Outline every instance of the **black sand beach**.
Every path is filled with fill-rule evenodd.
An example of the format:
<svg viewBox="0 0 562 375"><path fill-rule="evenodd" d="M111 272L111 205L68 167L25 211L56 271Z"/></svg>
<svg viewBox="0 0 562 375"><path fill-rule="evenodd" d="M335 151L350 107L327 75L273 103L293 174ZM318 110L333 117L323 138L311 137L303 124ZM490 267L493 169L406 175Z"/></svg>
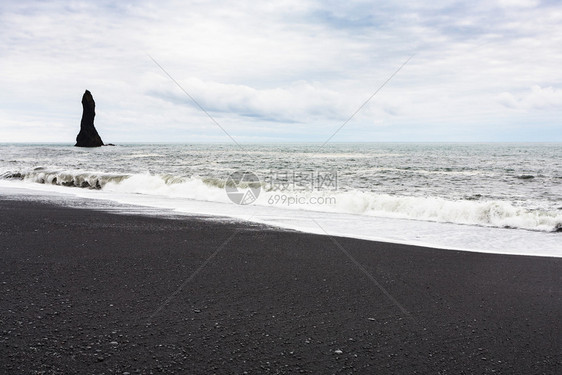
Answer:
<svg viewBox="0 0 562 375"><path fill-rule="evenodd" d="M0 199L0 374L72 373L99 374L173 373L190 374L288 374L299 373L322 374L562 374L562 259L498 255L439 250L357 240L298 233L240 223L211 222L192 218L171 219L119 214Z"/></svg>

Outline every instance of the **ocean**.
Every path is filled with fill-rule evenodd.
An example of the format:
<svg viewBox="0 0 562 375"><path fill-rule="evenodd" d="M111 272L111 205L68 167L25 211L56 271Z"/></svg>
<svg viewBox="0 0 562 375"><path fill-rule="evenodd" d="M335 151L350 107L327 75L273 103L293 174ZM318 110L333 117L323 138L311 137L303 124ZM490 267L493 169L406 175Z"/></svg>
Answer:
<svg viewBox="0 0 562 375"><path fill-rule="evenodd" d="M146 211L252 221L300 231L462 250L532 255L562 256L562 144L456 143L335 143L322 146L318 144L128 144L89 149L77 148L69 144L0 144L0 192L55 197L62 201L71 196L75 200L104 202L104 207L124 208L130 205L146 207Z"/></svg>

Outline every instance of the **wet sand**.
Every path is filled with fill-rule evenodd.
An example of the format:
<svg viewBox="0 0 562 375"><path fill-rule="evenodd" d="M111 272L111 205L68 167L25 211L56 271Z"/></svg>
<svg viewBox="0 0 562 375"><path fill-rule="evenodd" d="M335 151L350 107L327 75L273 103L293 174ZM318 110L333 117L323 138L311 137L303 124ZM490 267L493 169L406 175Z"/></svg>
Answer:
<svg viewBox="0 0 562 375"><path fill-rule="evenodd" d="M291 232L246 223L213 221L187 217L169 218L118 214L25 201L0 200L0 374L59 373L134 374L138 373L243 374L288 374L299 373L322 374L464 374L508 373L513 374L562 374L562 259L459 252Z"/></svg>

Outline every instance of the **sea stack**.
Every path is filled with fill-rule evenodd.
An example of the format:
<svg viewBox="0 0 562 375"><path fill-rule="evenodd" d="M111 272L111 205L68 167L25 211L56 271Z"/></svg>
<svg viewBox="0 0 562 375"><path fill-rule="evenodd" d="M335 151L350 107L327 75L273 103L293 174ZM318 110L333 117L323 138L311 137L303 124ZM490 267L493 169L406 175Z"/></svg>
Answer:
<svg viewBox="0 0 562 375"><path fill-rule="evenodd" d="M83 113L81 121L80 130L76 138L76 147L99 147L105 145L94 126L95 108L95 103L90 91L86 90L82 98Z"/></svg>

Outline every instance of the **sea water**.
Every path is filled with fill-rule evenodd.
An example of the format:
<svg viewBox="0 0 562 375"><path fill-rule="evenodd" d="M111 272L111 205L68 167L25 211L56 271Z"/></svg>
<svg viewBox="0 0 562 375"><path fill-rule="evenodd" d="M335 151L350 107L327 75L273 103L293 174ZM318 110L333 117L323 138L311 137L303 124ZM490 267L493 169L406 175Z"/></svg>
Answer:
<svg viewBox="0 0 562 375"><path fill-rule="evenodd" d="M176 213L230 217L316 233L465 250L534 255L562 256L562 144L452 143L359 143L355 144L176 144L129 144L90 149L73 147L69 144L0 144L0 185L3 189L24 188L39 191L170 210ZM237 172L251 172L259 181L259 187L244 206L234 203L228 193L228 177ZM243 183L236 188L245 189Z"/></svg>

